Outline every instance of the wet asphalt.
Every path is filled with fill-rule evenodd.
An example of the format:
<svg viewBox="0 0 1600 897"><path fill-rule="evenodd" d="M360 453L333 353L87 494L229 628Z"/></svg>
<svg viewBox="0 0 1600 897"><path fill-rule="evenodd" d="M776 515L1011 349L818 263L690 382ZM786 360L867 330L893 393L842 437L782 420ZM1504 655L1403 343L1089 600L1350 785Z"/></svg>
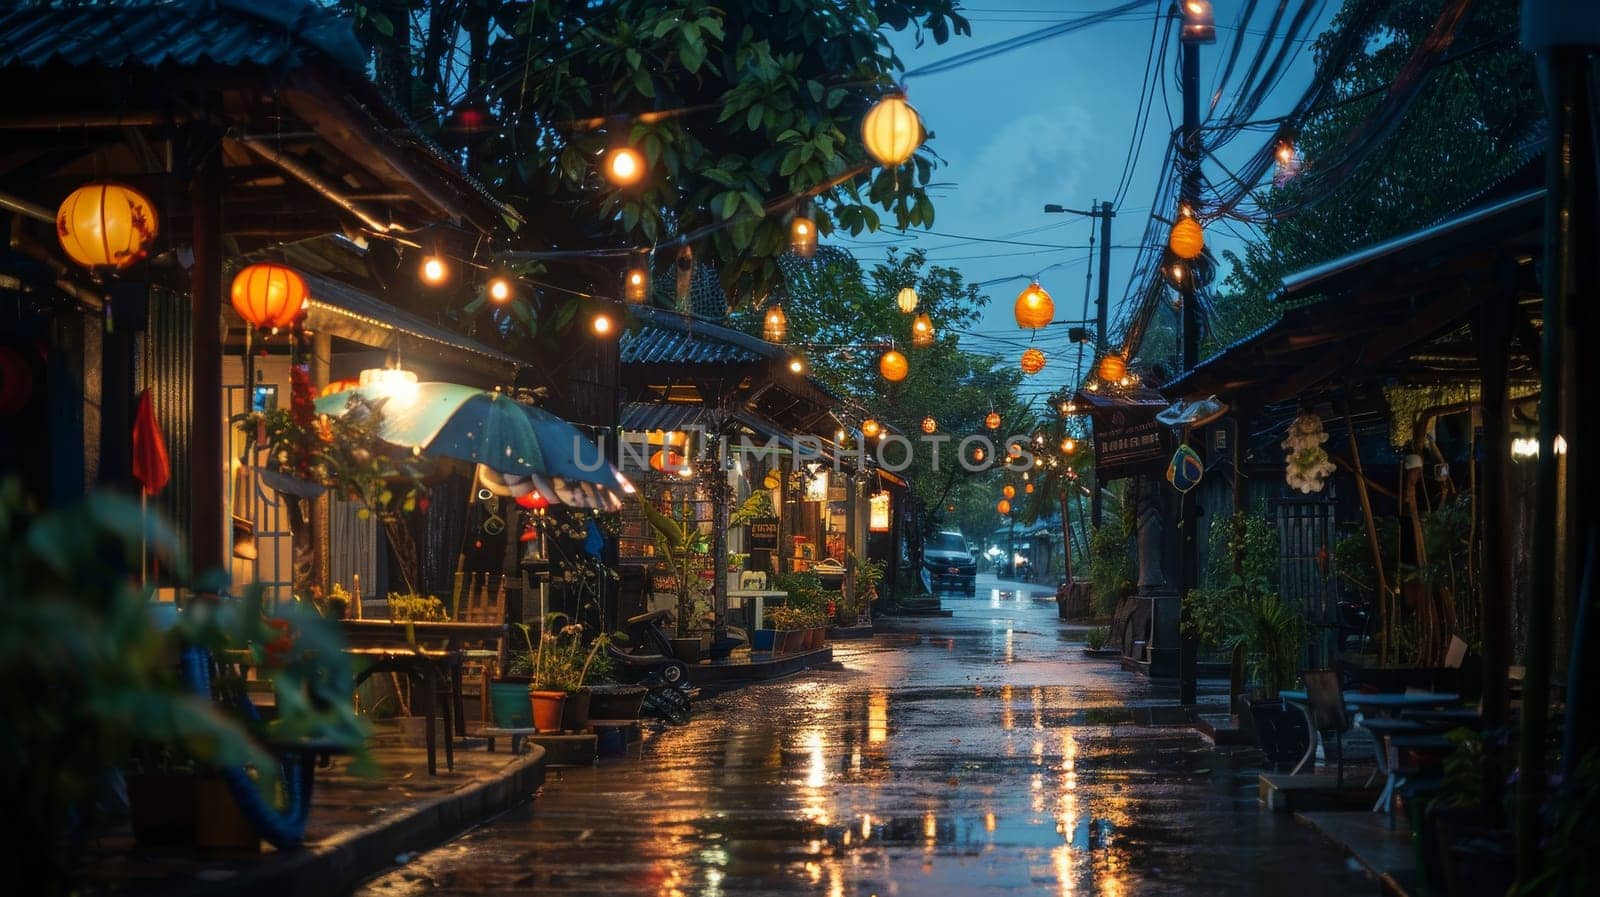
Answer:
<svg viewBox="0 0 1600 897"><path fill-rule="evenodd" d="M976 598L945 596L952 618L898 619L892 635L834 646L843 670L815 671L734 691L698 703L689 726L648 730L639 758L605 760L597 768L554 770L537 800L368 882L358 893L370 897L513 894L721 897L725 895L1293 895L1297 897L1377 893L1376 884L1349 867L1334 848L1290 817L1259 810L1249 752L1211 749L1190 727L1155 725L1176 694L1082 651L1082 628L1063 625L1044 591L981 577Z"/></svg>

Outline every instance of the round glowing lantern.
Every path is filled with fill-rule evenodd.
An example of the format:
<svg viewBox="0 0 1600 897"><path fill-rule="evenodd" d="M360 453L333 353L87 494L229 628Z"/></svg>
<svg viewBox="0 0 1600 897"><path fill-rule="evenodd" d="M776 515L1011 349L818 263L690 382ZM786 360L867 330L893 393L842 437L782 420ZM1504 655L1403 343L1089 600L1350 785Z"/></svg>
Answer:
<svg viewBox="0 0 1600 897"><path fill-rule="evenodd" d="M907 162L924 140L925 134L918 113L901 94L892 94L880 100L863 118L861 130L863 142L869 152L881 165L895 167Z"/></svg>
<svg viewBox="0 0 1600 897"><path fill-rule="evenodd" d="M254 327L261 329L275 329L290 326L304 309L309 298L308 289L302 277L294 270L285 266L271 263L256 263L243 269L234 277L231 287L231 304L239 316Z"/></svg>
<svg viewBox="0 0 1600 897"><path fill-rule="evenodd" d="M1199 222L1191 216L1181 216L1170 231L1168 247L1176 257L1186 260L1192 260L1200 256L1204 248L1203 230Z"/></svg>
<svg viewBox="0 0 1600 897"><path fill-rule="evenodd" d="M983 462L986 457L986 453L984 449L980 447L974 449L972 458L976 462Z"/></svg>
<svg viewBox="0 0 1600 897"><path fill-rule="evenodd" d="M1046 362L1046 357L1042 350L1035 348L1028 348L1022 354L1020 364L1022 370L1025 374L1032 375L1042 370Z"/></svg>
<svg viewBox="0 0 1600 897"><path fill-rule="evenodd" d="M933 434L937 432L937 420L930 416L924 418L921 423L921 429L926 434Z"/></svg>
<svg viewBox="0 0 1600 897"><path fill-rule="evenodd" d="M985 426L991 430L997 430L1001 425L1001 418L998 412L991 411L985 418Z"/></svg>
<svg viewBox="0 0 1600 897"><path fill-rule="evenodd" d="M1011 499L1015 497L1016 491L1013 485L1008 484L1003 487L1002 492L1003 497L1007 499Z"/></svg>
<svg viewBox="0 0 1600 897"><path fill-rule="evenodd" d="M666 449L655 452L649 462L652 469L659 472L674 471L681 469L686 465L686 458L680 453Z"/></svg>
<svg viewBox="0 0 1600 897"><path fill-rule="evenodd" d="M1060 447L1063 454L1069 455L1074 454L1077 448L1077 444L1075 439L1071 437L1066 437L1061 443Z"/></svg>
<svg viewBox="0 0 1600 897"><path fill-rule="evenodd" d="M1022 444L1015 442L1013 442L1007 445L1007 453L1010 458L1017 458L1021 456L1022 452Z"/></svg>
<svg viewBox="0 0 1600 897"><path fill-rule="evenodd" d="M1009 515L1011 511L1011 503L1007 500L1002 500L997 503L997 510L1000 515Z"/></svg>
<svg viewBox="0 0 1600 897"><path fill-rule="evenodd" d="M56 216L57 235L63 249L74 261L86 267L123 268L144 258L159 231L158 219L149 200L132 188L112 182L99 182L80 187L67 196L58 209Z"/></svg>
<svg viewBox="0 0 1600 897"><path fill-rule="evenodd" d="M1108 354L1101 359L1097 368L1097 373L1100 379L1108 383L1120 383L1127 375L1126 361L1122 356L1114 354Z"/></svg>
<svg viewBox="0 0 1600 897"><path fill-rule="evenodd" d="M930 317L925 313L917 315L913 320L912 327L912 344L917 347L926 347L932 345L934 341L934 329Z"/></svg>
<svg viewBox="0 0 1600 897"><path fill-rule="evenodd" d="M864 420L861 426L862 435L868 438L874 438L878 436L882 433L882 425L874 419L869 418Z"/></svg>
<svg viewBox="0 0 1600 897"><path fill-rule="evenodd" d="M1018 327L1024 329L1039 329L1045 327L1052 321L1055 309L1052 297L1035 281L1019 294L1014 307L1014 314Z"/></svg>
<svg viewBox="0 0 1600 897"><path fill-rule="evenodd" d="M902 353L891 348L881 356L879 362L880 374L887 380L891 382L898 382L904 380L909 371L907 359Z"/></svg>
<svg viewBox="0 0 1600 897"><path fill-rule="evenodd" d="M646 169L645 160L638 151L625 146L612 149L606 156L603 165L605 175L614 185L627 186L637 183L643 176Z"/></svg>
<svg viewBox="0 0 1600 897"><path fill-rule="evenodd" d="M915 289L909 285L899 290L896 298L897 306L902 313L909 314L915 311L919 302L919 297Z"/></svg>
<svg viewBox="0 0 1600 897"><path fill-rule="evenodd" d="M1025 494L1032 494L1035 488L1033 483L1031 482L1025 484L1024 490Z"/></svg>
<svg viewBox="0 0 1600 897"><path fill-rule="evenodd" d="M777 343L785 342L787 335L787 319L781 305L775 304L768 308L765 314L763 326L763 336L766 341Z"/></svg>

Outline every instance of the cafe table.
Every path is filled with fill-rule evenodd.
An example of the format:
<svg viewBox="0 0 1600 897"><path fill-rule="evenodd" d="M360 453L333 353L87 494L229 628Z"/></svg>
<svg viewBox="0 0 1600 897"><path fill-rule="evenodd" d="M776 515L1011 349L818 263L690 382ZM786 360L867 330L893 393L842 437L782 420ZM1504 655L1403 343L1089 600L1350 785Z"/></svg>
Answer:
<svg viewBox="0 0 1600 897"><path fill-rule="evenodd" d="M429 775L437 775L435 716L442 716L446 733L444 749L447 770L453 770L454 738L465 734L461 698L461 667L464 650L471 644L501 642L507 629L503 624L447 621L402 621L382 619L346 620L340 621L347 644L345 653L362 664L354 683L358 686L373 674L388 672L405 676L411 683L423 715Z"/></svg>

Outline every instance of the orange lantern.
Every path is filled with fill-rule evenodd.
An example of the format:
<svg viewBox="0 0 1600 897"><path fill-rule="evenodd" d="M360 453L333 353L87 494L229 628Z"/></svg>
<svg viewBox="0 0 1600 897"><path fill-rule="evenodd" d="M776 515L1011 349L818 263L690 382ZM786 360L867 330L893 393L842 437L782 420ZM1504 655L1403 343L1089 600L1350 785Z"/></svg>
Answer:
<svg viewBox="0 0 1600 897"><path fill-rule="evenodd" d="M984 449L980 447L974 449L973 456L973 460L976 462L980 462L984 461L986 454Z"/></svg>
<svg viewBox="0 0 1600 897"><path fill-rule="evenodd" d="M1032 494L1034 491L1034 484L1030 482L1025 485L1024 490L1025 494Z"/></svg>
<svg viewBox="0 0 1600 897"><path fill-rule="evenodd" d="M1014 308L1014 314L1018 327L1024 329L1039 329L1048 325L1053 318L1055 309L1052 297L1035 281L1018 295Z"/></svg>
<svg viewBox="0 0 1600 897"><path fill-rule="evenodd" d="M1000 515L1009 515L1011 511L1011 503L1007 500L1002 500L997 503L997 510Z"/></svg>
<svg viewBox="0 0 1600 897"><path fill-rule="evenodd" d="M630 186L638 182L644 175L646 168L645 160L636 149L625 146L620 146L611 150L606 156L604 162L604 173L608 180L619 186Z"/></svg>
<svg viewBox="0 0 1600 897"><path fill-rule="evenodd" d="M773 304L765 313L763 329L763 336L766 341L776 343L781 343L785 341L787 336L787 318L780 304Z"/></svg>
<svg viewBox="0 0 1600 897"><path fill-rule="evenodd" d="M1002 423L1000 415L997 412L991 411L985 418L985 426L991 430L998 430Z"/></svg>
<svg viewBox="0 0 1600 897"><path fill-rule="evenodd" d="M1020 443L1013 442L1007 445L1007 453L1009 457L1014 458L1020 457L1022 453L1022 447Z"/></svg>
<svg viewBox="0 0 1600 897"><path fill-rule="evenodd" d="M86 185L75 190L60 204L56 216L56 231L62 248L74 261L88 268L106 267L123 268L144 258L159 231L158 219L149 200L132 188L112 182L100 182Z"/></svg>
<svg viewBox="0 0 1600 897"><path fill-rule="evenodd" d="M1075 453L1077 446L1076 440L1071 437L1066 437L1061 443L1060 447L1063 454L1071 455Z"/></svg>
<svg viewBox="0 0 1600 897"><path fill-rule="evenodd" d="M1101 359L1097 368L1097 372L1100 379L1108 383L1120 383L1127 375L1126 361L1122 356L1114 354L1108 354Z"/></svg>
<svg viewBox="0 0 1600 897"><path fill-rule="evenodd" d="M898 382L904 380L909 371L907 359L902 353L891 348L880 357L879 366L882 377L891 382Z"/></svg>
<svg viewBox="0 0 1600 897"><path fill-rule="evenodd" d="M1044 368L1046 361L1046 357L1042 350L1035 348L1028 348L1022 354L1020 364L1022 371L1028 375L1036 374Z"/></svg>
<svg viewBox="0 0 1600 897"><path fill-rule="evenodd" d="M659 450L650 457L650 465L652 469L659 472L674 471L682 469L686 464L686 458L680 453L669 450Z"/></svg>
<svg viewBox="0 0 1600 897"><path fill-rule="evenodd" d="M815 253L817 246L817 232L815 222L807 215L803 213L797 213L791 221L790 230L790 249L796 255L802 258L811 258Z"/></svg>
<svg viewBox="0 0 1600 897"><path fill-rule="evenodd" d="M641 303L645 301L650 291L650 270L642 263L626 269L624 280L624 299L630 303Z"/></svg>
<svg viewBox="0 0 1600 897"><path fill-rule="evenodd" d="M240 317L258 329L275 329L290 326L303 311L309 299L309 291L302 277L291 268L273 263L258 263L245 267L234 277L231 287L231 304Z"/></svg>
<svg viewBox="0 0 1600 897"><path fill-rule="evenodd" d="M918 315L913 319L912 328L912 344L917 347L928 347L934 342L934 329L929 315L923 313Z"/></svg>
<svg viewBox="0 0 1600 897"><path fill-rule="evenodd" d="M874 419L868 418L863 421L861 428L863 436L870 438L874 438L878 436L882 433L882 425Z"/></svg>
<svg viewBox="0 0 1600 897"><path fill-rule="evenodd" d="M1176 257L1186 260L1192 260L1200 256L1204 248L1203 230L1199 222L1191 215L1183 215L1174 225L1170 233L1168 246Z"/></svg>
<svg viewBox="0 0 1600 897"><path fill-rule="evenodd" d="M1004 499L1011 499L1015 497L1016 491L1013 485L1008 484L1003 487L1002 492Z"/></svg>
<svg viewBox="0 0 1600 897"><path fill-rule="evenodd" d="M922 431L927 434L934 434L937 430L937 420L930 416L924 418L921 424Z"/></svg>
<svg viewBox="0 0 1600 897"><path fill-rule="evenodd" d="M862 121L861 132L866 149L879 163L887 167L896 167L907 162L924 140L924 130L917 112L901 94L890 94L875 104Z"/></svg>

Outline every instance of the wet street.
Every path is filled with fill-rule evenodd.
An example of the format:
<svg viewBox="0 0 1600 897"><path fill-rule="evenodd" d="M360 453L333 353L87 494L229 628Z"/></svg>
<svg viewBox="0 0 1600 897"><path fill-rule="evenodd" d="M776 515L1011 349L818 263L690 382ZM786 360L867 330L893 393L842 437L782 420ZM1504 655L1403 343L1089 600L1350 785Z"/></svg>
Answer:
<svg viewBox="0 0 1600 897"><path fill-rule="evenodd" d="M1347 868L1336 851L1290 817L1257 810L1255 776L1241 756L1215 753L1187 726L1150 726L1151 710L1175 701L1113 662L1084 655L1080 633L1058 622L1054 603L982 578L977 598L945 597L954 618L895 621L900 634L834 647L843 670L817 671L736 691L697 704L691 725L647 732L642 758L606 762L594 769L554 770L538 800L368 883L360 893L374 897L496 894L717 895L1168 894L1292 894L1296 897L1375 893L1377 885Z"/></svg>

